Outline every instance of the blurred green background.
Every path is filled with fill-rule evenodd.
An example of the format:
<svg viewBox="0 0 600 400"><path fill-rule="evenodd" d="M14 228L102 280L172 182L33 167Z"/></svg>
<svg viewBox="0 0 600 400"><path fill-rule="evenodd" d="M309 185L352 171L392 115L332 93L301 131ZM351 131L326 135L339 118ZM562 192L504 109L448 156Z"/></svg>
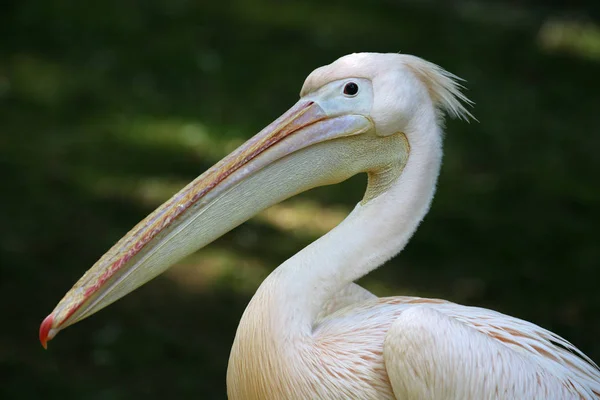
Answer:
<svg viewBox="0 0 600 400"><path fill-rule="evenodd" d="M404 52L427 58L466 79L478 123L448 122L443 170L432 210L405 252L361 282L379 295L403 294L446 298L461 303L487 307L531 321L560 334L600 361L600 295L599 291L600 167L600 3L596 1L423 1L161 0L47 1L5 0L0 6L0 162L2 180L0 216L0 302L2 309L0 336L0 399L94 399L225 398L225 370L237 322L254 291L271 270L339 222L361 197L366 179L360 175L339 186L317 189L268 210L101 313L61 333L44 352L37 340L39 324L78 277L132 226L165 199L292 105L308 72L345 54L358 51Z"/></svg>

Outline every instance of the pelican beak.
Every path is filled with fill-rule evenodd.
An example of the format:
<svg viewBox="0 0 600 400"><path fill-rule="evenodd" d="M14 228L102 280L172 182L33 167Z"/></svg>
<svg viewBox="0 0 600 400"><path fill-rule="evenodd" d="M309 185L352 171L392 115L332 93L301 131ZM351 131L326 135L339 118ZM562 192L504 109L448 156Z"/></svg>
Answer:
<svg viewBox="0 0 600 400"><path fill-rule="evenodd" d="M366 169L358 160L369 157L356 157L364 146L352 139L366 135L359 135L373 130L371 120L363 115L353 114L328 115L317 102L301 99L293 107L256 135L193 181L138 224L118 242L83 275L40 326L40 341L44 347L60 330L97 312L160 274L180 259L203 247L266 208L298 193L319 186L340 182Z"/></svg>

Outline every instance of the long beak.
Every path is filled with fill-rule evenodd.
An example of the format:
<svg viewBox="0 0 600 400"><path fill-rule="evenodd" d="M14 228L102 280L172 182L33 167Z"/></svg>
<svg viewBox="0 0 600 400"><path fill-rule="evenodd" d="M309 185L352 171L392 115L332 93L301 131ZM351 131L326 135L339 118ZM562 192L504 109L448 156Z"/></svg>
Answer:
<svg viewBox="0 0 600 400"><path fill-rule="evenodd" d="M102 258L87 271L44 320L40 327L40 341L44 347L62 329L91 315L129 293L163 272L177 261L211 242L266 208L298 193L314 187L340 182L364 169L352 161L352 153L346 145L351 137L371 130L372 122L362 115L348 115L328 116L318 104L311 101L301 100L275 121L188 185L138 224L109 250Z"/></svg>

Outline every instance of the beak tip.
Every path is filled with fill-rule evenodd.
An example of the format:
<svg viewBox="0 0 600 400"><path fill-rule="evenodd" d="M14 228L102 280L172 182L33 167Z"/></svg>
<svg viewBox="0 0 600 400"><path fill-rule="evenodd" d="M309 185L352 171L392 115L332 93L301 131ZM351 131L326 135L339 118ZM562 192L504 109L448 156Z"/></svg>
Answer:
<svg viewBox="0 0 600 400"><path fill-rule="evenodd" d="M44 349L47 349L47 342L54 336L51 331L55 331L52 327L54 320L52 313L45 318L40 326L39 335L40 342Z"/></svg>

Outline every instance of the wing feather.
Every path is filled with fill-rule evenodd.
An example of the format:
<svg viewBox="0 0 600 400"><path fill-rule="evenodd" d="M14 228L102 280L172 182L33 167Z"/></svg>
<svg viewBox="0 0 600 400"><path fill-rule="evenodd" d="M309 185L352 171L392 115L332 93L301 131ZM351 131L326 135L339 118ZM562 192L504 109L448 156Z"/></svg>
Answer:
<svg viewBox="0 0 600 400"><path fill-rule="evenodd" d="M472 329L483 334L529 360L529 364L535 366L541 371L547 372L570 390L580 394L582 399L600 399L600 369L591 359L569 342L556 334L529 322L487 309L460 305L442 300L413 297L394 297L381 299L381 303L395 304L407 309L414 307L429 307Z"/></svg>

